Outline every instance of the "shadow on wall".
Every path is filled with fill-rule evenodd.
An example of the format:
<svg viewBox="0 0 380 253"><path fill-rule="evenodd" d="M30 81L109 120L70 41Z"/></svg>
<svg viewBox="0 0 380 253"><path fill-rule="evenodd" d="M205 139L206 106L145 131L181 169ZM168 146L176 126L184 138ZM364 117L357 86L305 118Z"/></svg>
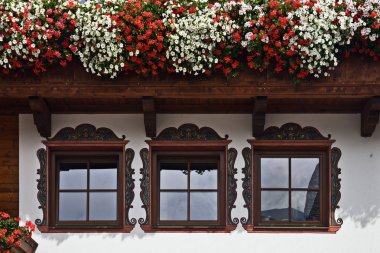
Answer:
<svg viewBox="0 0 380 253"><path fill-rule="evenodd" d="M154 236L154 233L145 233L137 224L135 228L131 233L40 233L39 236L46 240L52 241L56 242L57 247L58 246L68 239L75 237L82 239L85 238L89 238L93 236L97 236L101 235L102 239L114 239L118 238L122 241L135 238L140 239L150 236Z"/></svg>
<svg viewBox="0 0 380 253"><path fill-rule="evenodd" d="M370 143L371 149L363 148L363 143L358 143L353 146L357 147L352 157L347 159L345 156L344 150L342 150L342 158L339 167L342 168L341 182L342 186L342 197L339 211L336 215L345 221L352 220L357 227L364 228L370 225L374 225L376 222L380 222L380 154L378 144L380 142L380 138L375 138L371 139L361 139ZM348 157L350 154L346 154Z"/></svg>

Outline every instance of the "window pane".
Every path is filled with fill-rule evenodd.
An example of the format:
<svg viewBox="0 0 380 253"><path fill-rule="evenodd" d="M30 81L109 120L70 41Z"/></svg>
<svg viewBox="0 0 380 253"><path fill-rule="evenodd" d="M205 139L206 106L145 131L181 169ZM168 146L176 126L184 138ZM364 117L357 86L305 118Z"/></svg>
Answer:
<svg viewBox="0 0 380 253"><path fill-rule="evenodd" d="M187 193L183 193L161 192L160 197L160 220L187 220Z"/></svg>
<svg viewBox="0 0 380 253"><path fill-rule="evenodd" d="M287 188L289 184L288 158L261 158L261 187L264 188Z"/></svg>
<svg viewBox="0 0 380 253"><path fill-rule="evenodd" d="M200 192L193 193L195 192L191 193L190 194L190 220L217 220L217 193L215 192L206 192L208 193Z"/></svg>
<svg viewBox="0 0 380 253"><path fill-rule="evenodd" d="M291 177L291 188L302 188L319 189L319 158L291 158L291 166L292 170Z"/></svg>
<svg viewBox="0 0 380 253"><path fill-rule="evenodd" d="M85 163L61 163L60 165L59 178L60 189L86 189L87 187L87 164Z"/></svg>
<svg viewBox="0 0 380 253"><path fill-rule="evenodd" d="M117 163L98 163L94 164L90 164L90 189L117 189Z"/></svg>
<svg viewBox="0 0 380 253"><path fill-rule="evenodd" d="M217 189L218 181L218 177L217 164L213 163L193 163L190 167L191 171L190 178L190 188L193 189Z"/></svg>
<svg viewBox="0 0 380 253"><path fill-rule="evenodd" d="M320 209L319 192L311 191L292 191L292 198L291 219L297 221L318 221L320 218Z"/></svg>
<svg viewBox="0 0 380 253"><path fill-rule="evenodd" d="M63 192L59 193L59 220L64 221L66 220L71 221L81 221L86 220L86 214L87 194L85 193L74 193Z"/></svg>
<svg viewBox="0 0 380 253"><path fill-rule="evenodd" d="M92 192L90 193L89 214L89 219L92 220L116 220L117 218L117 193L115 192Z"/></svg>
<svg viewBox="0 0 380 253"><path fill-rule="evenodd" d="M185 163L161 163L160 180L160 188L163 189L187 189L187 164Z"/></svg>
<svg viewBox="0 0 380 253"><path fill-rule="evenodd" d="M289 199L289 195L288 191L261 191L261 219L264 221L288 221L289 219L288 213Z"/></svg>

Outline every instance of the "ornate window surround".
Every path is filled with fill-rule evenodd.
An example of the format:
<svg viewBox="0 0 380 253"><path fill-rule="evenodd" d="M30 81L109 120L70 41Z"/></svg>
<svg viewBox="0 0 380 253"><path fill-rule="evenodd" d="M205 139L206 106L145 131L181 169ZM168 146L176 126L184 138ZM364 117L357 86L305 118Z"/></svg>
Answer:
<svg viewBox="0 0 380 253"><path fill-rule="evenodd" d="M342 218L335 219L335 210L340 207L338 204L341 198L340 187L340 180L341 169L337 166L342 153L338 147L330 148L336 140L330 140L331 136L325 137L316 129L312 127L307 127L303 128L299 125L294 123L287 123L280 127L270 127L265 130L262 135L253 140L247 140L251 144L251 148L244 148L242 152L246 166L242 170L244 175L243 182L243 198L245 202L244 207L248 209L248 217L241 218L241 222L244 228L249 232L304 232L335 233L340 229L343 222ZM325 211L328 213L327 223L322 227L297 227L293 228L277 226L264 228L255 225L254 216L255 218L254 178L255 174L253 158L256 152L264 151L265 150L290 150L295 151L300 150L308 150L321 151L325 153L327 158L327 183L327 200L323 207L329 209Z"/></svg>
<svg viewBox="0 0 380 253"><path fill-rule="evenodd" d="M231 218L231 212L235 205L234 205L237 195L236 189L237 187L235 176L237 169L233 167L237 156L237 150L233 148L228 149L228 145L231 141L227 135L223 138L218 135L213 129L206 127L199 128L193 124L185 124L177 128L168 128L163 130L157 137L147 141L149 149L145 148L140 151L140 155L143 162L143 167L141 170L142 177L140 186L141 190L140 196L143 203L142 207L146 210L146 218L139 218L139 223L145 232L229 232L235 229L238 223L238 218ZM155 219L154 200L152 195L152 191L154 186L154 180L158 180L153 176L154 164L154 154L158 152L165 152L167 151L174 153L197 151L198 152L218 151L223 153L223 162L225 165L225 169L220 171L224 174L221 178L225 178L225 186L221 206L223 207L222 216L223 225L219 226L209 226L203 227L199 226L167 227L159 227L154 223Z"/></svg>
<svg viewBox="0 0 380 253"><path fill-rule="evenodd" d="M98 128L89 124L82 124L75 128L67 127L60 130L54 137L42 142L46 147L46 149L42 148L37 151L37 156L40 163L40 168L36 171L39 176L37 187L38 191L37 195L43 215L41 219L37 219L35 222L38 228L42 232L51 233L74 232L130 232L134 227L136 223L136 219L129 219L129 211L132 206L132 202L134 198L134 180L132 177L134 170L131 166L134 156L134 152L131 148L125 149L126 144L130 141L125 140L125 135L121 138L117 137L113 131L107 128ZM118 152L121 156L121 168L122 186L121 197L122 201L121 224L116 227L98 226L69 227L56 227L52 213L56 209L51 204L55 195L56 190L52 182L52 176L56 172L52 171L55 167L52 163L56 152L75 152L77 151L82 152L92 152L96 154L102 154L105 152Z"/></svg>

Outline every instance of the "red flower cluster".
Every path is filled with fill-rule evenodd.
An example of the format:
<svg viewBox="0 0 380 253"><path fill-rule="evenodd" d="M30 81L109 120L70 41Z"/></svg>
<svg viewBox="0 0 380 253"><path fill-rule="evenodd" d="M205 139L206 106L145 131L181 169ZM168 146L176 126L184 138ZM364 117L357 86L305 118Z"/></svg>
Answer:
<svg viewBox="0 0 380 253"><path fill-rule="evenodd" d="M365 16L364 15L363 11L358 11L355 17L355 21L362 19L366 24L366 29L370 29L370 35L377 34L378 38L375 40L371 40L367 35L363 35L362 32L363 27L359 28L356 33L353 41L346 53L345 55L347 59L350 55L350 53L357 53L365 55L371 57L374 61L378 61L380 58L380 38L379 40L380 32L380 26L379 17L380 13L373 11ZM358 0L354 3L356 3L356 8L360 9L364 6L365 0ZM378 4L380 10L380 1Z"/></svg>
<svg viewBox="0 0 380 253"><path fill-rule="evenodd" d="M240 57L243 51L241 46L242 36L242 29L234 31L232 36L232 40L227 44L223 42L217 44L217 47L214 53L219 59L218 63L214 68L222 70L223 74L228 77L235 77L238 75L240 66L241 66ZM233 20L239 25L243 21L238 13L240 9L240 5L234 5L228 12L224 9L225 12L220 14Z"/></svg>
<svg viewBox="0 0 380 253"><path fill-rule="evenodd" d="M19 7L21 11L16 11L5 4L0 6L0 13L3 29L1 32L2 40L0 50L5 60L2 64L4 73L8 73L11 69L32 68L36 74L46 71L46 67L53 63L59 63L64 66L72 59L72 53L70 49L70 36L75 28L76 21L72 17L76 10L77 6L73 0L46 0L48 1L24 2L21 1ZM45 10L44 14L41 10Z"/></svg>
<svg viewBox="0 0 380 253"><path fill-rule="evenodd" d="M161 19L160 16L162 5L161 1L154 1L130 0L123 5L122 9L118 14L111 17L116 23L116 28L122 31L123 36L116 38L119 41L123 40L125 47L125 51L127 62L125 62L125 71L132 71L138 74L146 75L150 74L157 75L160 70L164 70L166 66L165 48L164 41L165 28ZM132 51L133 55L129 56ZM134 52L140 52L137 54Z"/></svg>
<svg viewBox="0 0 380 253"><path fill-rule="evenodd" d="M274 0L276 1L270 1L266 10L263 10L263 15L257 18L257 23L253 19L250 25L245 32L250 34L251 38L248 38L251 45L248 46L248 54L247 59L249 67L263 72L270 64L274 64L274 70L277 74L283 71L287 71L292 75L296 74L297 78L301 79L305 77L309 74L308 71L303 71L299 70L300 60L297 56L297 48L288 48L289 40L295 37L295 32L293 28L295 24L290 21L287 16L287 12L295 10L302 6L301 0L286 0L280 3L281 2ZM300 44L307 44L309 41L300 41Z"/></svg>
<svg viewBox="0 0 380 253"><path fill-rule="evenodd" d="M0 212L0 252L10 253L10 248L20 246L20 240L25 237L31 237L32 233L35 229L35 225L31 222L27 221L25 226L19 226L20 218L11 218L10 215L4 212Z"/></svg>

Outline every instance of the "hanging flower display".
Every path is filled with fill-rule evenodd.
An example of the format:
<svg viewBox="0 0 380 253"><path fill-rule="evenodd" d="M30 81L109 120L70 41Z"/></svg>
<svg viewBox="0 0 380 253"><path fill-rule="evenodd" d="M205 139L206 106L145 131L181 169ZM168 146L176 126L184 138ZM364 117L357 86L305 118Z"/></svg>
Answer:
<svg viewBox="0 0 380 253"><path fill-rule="evenodd" d="M261 72L265 70L273 62L275 72L279 73L285 70L292 74L299 70L300 66L300 59L296 57L298 53L296 46L290 46L290 40L296 39L295 22L290 14L293 11L303 6L299 0L289 0L285 2L274 1L266 2L260 5L255 6L248 16L249 20L244 23L244 38L242 42L242 46L247 48L248 54L247 58L248 66ZM304 75L302 71L299 76Z"/></svg>
<svg viewBox="0 0 380 253"><path fill-rule="evenodd" d="M348 9L351 13L355 14L355 20L358 27L357 32L356 30L355 38L351 46L351 52L356 52L370 56L375 61L379 60L380 56L380 2L377 0L355 0L355 2L351 2L354 0L350 0L349 8ZM349 57L349 52L347 52L345 57Z"/></svg>
<svg viewBox="0 0 380 253"><path fill-rule="evenodd" d="M278 73L286 72L292 76L296 82L307 77L317 78L328 75L338 64L340 52L346 49L346 57L352 52L358 52L369 56L376 60L380 58L380 4L378 0L257 0L253 3L242 0L233 0L212 4L205 0L184 1L168 0L106 0L90 1L80 4L75 0L0 0L0 71L7 74L11 70L30 68L37 74L44 72L49 65L57 63L65 67L75 53L79 57L87 71L97 75L113 78L123 72L132 72L143 76L156 75L162 71L193 75L208 74L219 70L227 77L237 77L241 65L242 53L246 54L248 66L261 72L269 68Z"/></svg>
<svg viewBox="0 0 380 253"><path fill-rule="evenodd" d="M139 74L157 74L159 69L164 69L166 61L164 50L164 26L159 16L161 3L158 1L154 2L135 0L126 1L122 0L108 0L106 1L87 1L77 12L78 24L75 30L76 31L72 38L78 48L77 52L87 71L100 76L104 75L113 78L122 71L133 71Z"/></svg>
<svg viewBox="0 0 380 253"><path fill-rule="evenodd" d="M211 74L215 66L220 64L221 59L232 56L223 55L221 50L227 45L231 45L234 33L239 30L238 25L225 13L221 10L221 6L218 2L210 6L207 0L197 0L189 2L176 2L171 0L166 3L166 10L163 15L163 21L168 30L167 34L168 48L166 54L167 58L171 61L175 72L185 74L199 75L200 74ZM226 61L234 63L232 59ZM224 74L229 74L226 70Z"/></svg>
<svg viewBox="0 0 380 253"><path fill-rule="evenodd" d="M66 62L72 60L72 54L70 48L70 32L74 29L75 21L76 2L63 0L36 0L32 2L21 0L0 0L0 66L5 74L13 69L30 68L37 74L46 70L47 66L53 63L60 63L66 66Z"/></svg>
<svg viewBox="0 0 380 253"><path fill-rule="evenodd" d="M298 73L304 72L304 75L310 74L317 78L321 76L330 76L329 71L333 70L338 64L338 57L339 47L350 43L355 32L355 24L353 15L346 11L345 6L342 1L330 0L319 1L315 0L303 3L301 7L289 13L290 17L295 20L296 24L294 28L296 36L290 39L288 47L297 50L301 57L300 70Z"/></svg>

